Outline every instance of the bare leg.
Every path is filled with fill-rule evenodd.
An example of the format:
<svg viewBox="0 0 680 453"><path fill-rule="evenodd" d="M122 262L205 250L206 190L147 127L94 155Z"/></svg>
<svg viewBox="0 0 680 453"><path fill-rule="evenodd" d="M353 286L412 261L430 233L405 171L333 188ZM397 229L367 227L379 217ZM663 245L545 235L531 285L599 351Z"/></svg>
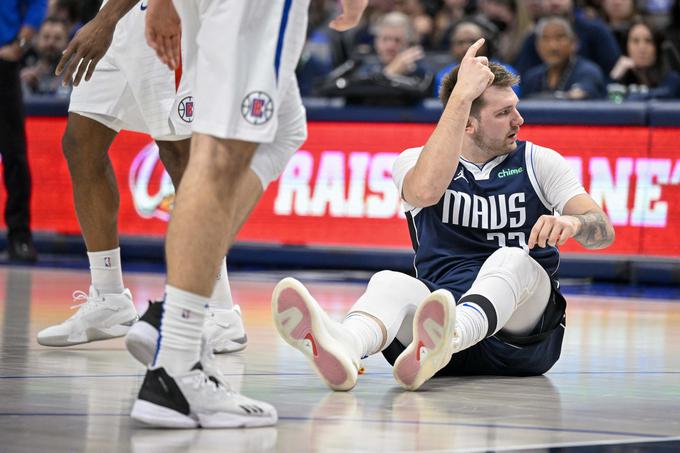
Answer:
<svg viewBox="0 0 680 453"><path fill-rule="evenodd" d="M177 191L183 174L186 169L188 163L190 152L190 139L175 141L163 141L157 140L156 142L159 148L159 155L162 162L172 181L176 191Z"/></svg>
<svg viewBox="0 0 680 453"><path fill-rule="evenodd" d="M231 140L225 140L202 134L193 134L189 163L178 192L172 217L168 229L166 244L166 253L168 264L168 284L176 288L205 297L209 297L213 288L215 274L220 260L231 244L239 223L237 190L246 177L248 166L257 147L256 143Z"/></svg>
<svg viewBox="0 0 680 453"><path fill-rule="evenodd" d="M71 176L76 213L88 251L93 252L118 248L117 220L119 204L119 195L115 175L108 154L108 150L117 133L113 130L93 120L74 113L69 113L67 128L62 139L63 150Z"/></svg>

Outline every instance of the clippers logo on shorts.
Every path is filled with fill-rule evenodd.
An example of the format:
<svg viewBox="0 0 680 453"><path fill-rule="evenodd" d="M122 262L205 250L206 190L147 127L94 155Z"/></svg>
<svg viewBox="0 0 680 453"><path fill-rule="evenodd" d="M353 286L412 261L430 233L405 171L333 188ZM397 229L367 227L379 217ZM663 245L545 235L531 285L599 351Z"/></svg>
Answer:
<svg viewBox="0 0 680 453"><path fill-rule="evenodd" d="M266 123L272 118L274 111L273 101L267 93L259 91L249 93L243 100L241 107L242 115L246 121L254 125L261 125Z"/></svg>
<svg viewBox="0 0 680 453"><path fill-rule="evenodd" d="M180 102L178 106L178 113L181 119L186 122L190 124L193 120L194 112L194 102L192 96L185 96Z"/></svg>

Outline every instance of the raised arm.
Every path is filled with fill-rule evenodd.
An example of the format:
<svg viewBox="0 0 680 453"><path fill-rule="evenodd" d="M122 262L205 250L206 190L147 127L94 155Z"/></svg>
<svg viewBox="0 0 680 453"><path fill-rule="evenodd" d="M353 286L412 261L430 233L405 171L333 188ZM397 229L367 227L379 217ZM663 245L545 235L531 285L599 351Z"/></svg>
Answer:
<svg viewBox="0 0 680 453"><path fill-rule="evenodd" d="M461 62L457 82L435 129L424 147L416 164L405 176L402 193L404 200L415 207L426 207L436 204L450 183L457 167L472 103L493 82L493 75L489 68L487 57L476 57L476 53L484 43L484 39L480 39L470 47Z"/></svg>

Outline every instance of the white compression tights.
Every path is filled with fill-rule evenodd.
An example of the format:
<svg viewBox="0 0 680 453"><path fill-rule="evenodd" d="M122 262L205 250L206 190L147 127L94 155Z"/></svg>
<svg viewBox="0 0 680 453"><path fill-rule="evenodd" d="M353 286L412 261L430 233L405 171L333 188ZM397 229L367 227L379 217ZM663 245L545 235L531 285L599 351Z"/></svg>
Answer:
<svg viewBox="0 0 680 453"><path fill-rule="evenodd" d="M517 335L526 335L532 330L545 310L551 290L549 277L539 264L521 249L504 247L493 253L485 262L470 289L461 299L465 305L466 296L480 296L488 300L495 313L479 315L480 309L469 309L470 317L467 316L466 307L459 305L457 309L457 327L463 335L471 338L461 338L465 348L500 330ZM364 293L352 307L343 324L349 329L363 338L365 356L376 353L387 347L396 337L404 345L411 343L413 316L419 303L431 293L426 285L417 279L405 274L391 271L382 271L373 275ZM366 327L370 324L374 334L366 334Z"/></svg>

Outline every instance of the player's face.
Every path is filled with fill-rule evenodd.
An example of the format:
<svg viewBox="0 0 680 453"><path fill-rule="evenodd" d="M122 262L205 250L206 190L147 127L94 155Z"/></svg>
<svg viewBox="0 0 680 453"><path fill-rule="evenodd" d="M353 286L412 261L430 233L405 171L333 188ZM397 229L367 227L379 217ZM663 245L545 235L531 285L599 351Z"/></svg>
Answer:
<svg viewBox="0 0 680 453"><path fill-rule="evenodd" d="M482 96L483 104L479 111L478 118L470 117L474 130L471 138L478 147L484 152L494 156L505 154L514 150L517 146L516 141L519 130L524 121L517 109L519 100L511 87L500 87L492 86L486 90Z"/></svg>

